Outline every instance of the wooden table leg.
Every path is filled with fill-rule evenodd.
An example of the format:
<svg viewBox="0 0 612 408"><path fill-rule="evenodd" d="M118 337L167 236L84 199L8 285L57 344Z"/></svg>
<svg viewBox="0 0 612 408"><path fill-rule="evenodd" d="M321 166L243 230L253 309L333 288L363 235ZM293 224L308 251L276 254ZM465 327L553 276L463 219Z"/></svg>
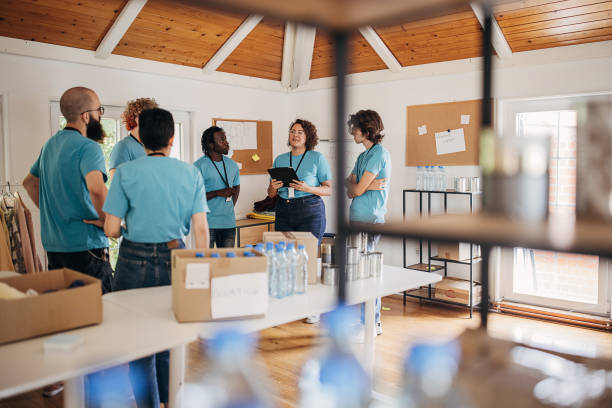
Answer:
<svg viewBox="0 0 612 408"><path fill-rule="evenodd" d="M186 346L183 344L175 347L170 350L169 381L169 407L174 408L182 408L183 398L185 368Z"/></svg>

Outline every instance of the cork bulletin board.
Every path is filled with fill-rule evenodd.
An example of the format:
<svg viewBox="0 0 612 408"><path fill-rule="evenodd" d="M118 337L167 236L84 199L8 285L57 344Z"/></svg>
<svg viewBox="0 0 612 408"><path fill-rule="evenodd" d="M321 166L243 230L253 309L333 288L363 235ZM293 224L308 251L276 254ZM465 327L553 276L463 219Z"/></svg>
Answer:
<svg viewBox="0 0 612 408"><path fill-rule="evenodd" d="M217 122L228 122L240 124L245 123L253 123L256 128L256 142L252 141L250 148L246 149L235 149L236 145L232 141L232 137L229 133L230 129L225 129L230 144L230 148L233 152L232 159L238 163L240 170L240 175L268 174L267 169L271 168L273 163L272 140L272 121L243 120L239 119L231 119L213 118L213 125L218 126Z"/></svg>
<svg viewBox="0 0 612 408"><path fill-rule="evenodd" d="M444 165L479 165L479 138L481 119L481 100L465 101L411 106L407 107L406 165L407 166Z"/></svg>

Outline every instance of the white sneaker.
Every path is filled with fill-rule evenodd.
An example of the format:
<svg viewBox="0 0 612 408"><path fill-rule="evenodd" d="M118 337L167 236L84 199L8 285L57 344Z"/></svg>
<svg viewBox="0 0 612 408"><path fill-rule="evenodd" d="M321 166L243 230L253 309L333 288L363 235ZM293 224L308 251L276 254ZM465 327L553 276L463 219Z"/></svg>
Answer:
<svg viewBox="0 0 612 408"><path fill-rule="evenodd" d="M306 323L311 324L315 324L320 322L320 315L310 315L312 316L308 316L304 321Z"/></svg>
<svg viewBox="0 0 612 408"><path fill-rule="evenodd" d="M375 326L376 331L376 335L381 335L383 333L382 326L382 322L377 322Z"/></svg>

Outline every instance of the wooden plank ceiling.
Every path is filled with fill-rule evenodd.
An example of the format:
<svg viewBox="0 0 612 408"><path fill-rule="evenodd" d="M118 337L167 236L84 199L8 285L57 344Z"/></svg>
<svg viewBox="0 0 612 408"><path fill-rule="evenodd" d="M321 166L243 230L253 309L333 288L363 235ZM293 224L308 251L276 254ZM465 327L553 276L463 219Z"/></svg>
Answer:
<svg viewBox="0 0 612 408"><path fill-rule="evenodd" d="M497 8L495 15L499 25L513 52L524 51L601 41L612 40L612 1L592 0L570 0L558 1L528 0L503 5Z"/></svg>
<svg viewBox="0 0 612 408"><path fill-rule="evenodd" d="M246 14L217 11L205 8L196 1L149 0L114 50L115 54L200 68L204 66L246 18ZM521 0L495 7L495 17L513 52L517 52L599 41L612 40L612 0ZM29 40L89 50L95 50L128 0L0 0L0 36ZM480 43L482 30L472 10L467 6L451 14L387 27L374 27L377 33L402 66L408 66L476 57L481 56ZM281 77L284 29L284 22L265 18L255 28L219 67L218 71L279 81ZM376 52L358 32L350 39L349 73L383 70L387 68ZM320 29L316 34L310 79L333 76L333 48L329 36Z"/></svg>

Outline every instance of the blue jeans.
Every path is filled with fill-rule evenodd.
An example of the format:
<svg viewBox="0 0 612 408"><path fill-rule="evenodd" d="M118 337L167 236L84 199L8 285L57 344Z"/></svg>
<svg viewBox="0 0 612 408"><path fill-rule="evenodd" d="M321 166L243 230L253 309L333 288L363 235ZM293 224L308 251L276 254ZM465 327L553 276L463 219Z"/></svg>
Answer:
<svg viewBox="0 0 612 408"><path fill-rule="evenodd" d="M368 252L374 251L381 237L381 234L372 235L374 234L368 234L367 248ZM377 298L375 302L375 323L378 324L381 322L381 298ZM361 304L361 324L365 324L365 304Z"/></svg>
<svg viewBox="0 0 612 408"><path fill-rule="evenodd" d="M236 228L209 228L210 248L214 248L216 243L216 248L231 248L235 246Z"/></svg>
<svg viewBox="0 0 612 408"><path fill-rule="evenodd" d="M326 227L325 206L321 197L315 195L311 195L303 198L287 199L279 198L276 205L275 224L275 231L285 232L296 231L310 232L320 241Z"/></svg>
<svg viewBox="0 0 612 408"><path fill-rule="evenodd" d="M113 282L113 291L168 285L171 285L171 252L166 243L157 244L137 243L123 239L121 244ZM130 378L136 403L139 408L159 407L160 402L167 403L168 399L169 373L169 351L165 351L129 363ZM184 244L180 240L180 248L184 248ZM156 335L153 333L143 333L143 335Z"/></svg>

